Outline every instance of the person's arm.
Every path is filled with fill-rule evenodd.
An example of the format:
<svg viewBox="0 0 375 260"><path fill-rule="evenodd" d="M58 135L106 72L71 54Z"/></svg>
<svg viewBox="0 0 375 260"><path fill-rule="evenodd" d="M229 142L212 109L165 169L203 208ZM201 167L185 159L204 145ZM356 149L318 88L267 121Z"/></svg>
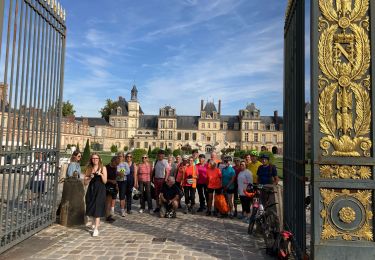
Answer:
<svg viewBox="0 0 375 260"><path fill-rule="evenodd" d="M170 174L171 170L171 168L168 163L166 163L165 168L165 180L166 182Z"/></svg>
<svg viewBox="0 0 375 260"><path fill-rule="evenodd" d="M136 164L134 162L134 186L137 190L138 188L138 168Z"/></svg>
<svg viewBox="0 0 375 260"><path fill-rule="evenodd" d="M272 167L273 183L275 185L277 185L279 181L279 178L278 178L276 166L273 165Z"/></svg>
<svg viewBox="0 0 375 260"><path fill-rule="evenodd" d="M234 182L236 177L235 171L234 173L234 169L232 173L233 175L233 176L226 187L227 190Z"/></svg>
<svg viewBox="0 0 375 260"><path fill-rule="evenodd" d="M85 173L84 181L84 185L88 185L91 180L91 171L90 173L88 168L86 168Z"/></svg>
<svg viewBox="0 0 375 260"><path fill-rule="evenodd" d="M160 197L161 201L165 203L166 201L167 203L167 201L164 196L163 193L160 193Z"/></svg>
<svg viewBox="0 0 375 260"><path fill-rule="evenodd" d="M74 170L73 163L69 163L68 166L66 176L68 177L72 177L73 175Z"/></svg>
<svg viewBox="0 0 375 260"><path fill-rule="evenodd" d="M107 182L107 171L105 167L103 167L101 171L100 173L99 171L99 175L101 178L103 183L106 184Z"/></svg>

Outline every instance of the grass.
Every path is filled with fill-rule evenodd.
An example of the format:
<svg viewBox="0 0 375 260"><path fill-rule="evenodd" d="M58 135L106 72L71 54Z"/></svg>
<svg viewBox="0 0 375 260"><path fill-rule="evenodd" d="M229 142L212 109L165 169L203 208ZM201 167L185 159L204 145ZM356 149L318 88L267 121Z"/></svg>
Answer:
<svg viewBox="0 0 375 260"><path fill-rule="evenodd" d="M273 161L273 164L276 166L279 178L282 179L283 179L283 158L281 157L275 157ZM311 175L311 164L305 164L305 176L310 179Z"/></svg>

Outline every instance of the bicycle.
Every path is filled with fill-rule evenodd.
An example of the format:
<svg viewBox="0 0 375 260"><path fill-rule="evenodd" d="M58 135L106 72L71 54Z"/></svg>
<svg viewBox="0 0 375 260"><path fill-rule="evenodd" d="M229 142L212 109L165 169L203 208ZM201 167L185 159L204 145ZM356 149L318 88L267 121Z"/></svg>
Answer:
<svg viewBox="0 0 375 260"><path fill-rule="evenodd" d="M268 254L273 254L277 253L279 245L280 229L280 224L278 216L273 208L277 203L269 203L270 196L275 193L272 187L265 186L260 184L258 185L251 185L247 189L249 193L253 196L253 202L251 208L251 214L248 229L248 234L253 234L254 230L254 225L257 232L263 234L264 239L266 246L266 250ZM264 200L266 203L264 207Z"/></svg>

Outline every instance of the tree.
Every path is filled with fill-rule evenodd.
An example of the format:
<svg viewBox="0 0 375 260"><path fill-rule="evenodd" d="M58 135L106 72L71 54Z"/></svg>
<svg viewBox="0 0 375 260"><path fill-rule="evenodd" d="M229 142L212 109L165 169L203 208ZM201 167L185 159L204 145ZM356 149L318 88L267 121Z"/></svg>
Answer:
<svg viewBox="0 0 375 260"><path fill-rule="evenodd" d="M172 150L170 148L166 148L165 151L165 156L168 156L172 154Z"/></svg>
<svg viewBox="0 0 375 260"><path fill-rule="evenodd" d="M76 150L80 151L78 150L80 150L79 143L77 143L76 148Z"/></svg>
<svg viewBox="0 0 375 260"><path fill-rule="evenodd" d="M117 153L118 151L118 147L117 146L113 144L110 148L111 153Z"/></svg>
<svg viewBox="0 0 375 260"><path fill-rule="evenodd" d="M175 157L179 155L182 155L182 153L181 149L177 149L173 151L173 156Z"/></svg>
<svg viewBox="0 0 375 260"><path fill-rule="evenodd" d="M149 146L148 149L148 156L150 157L152 150L151 151L151 146Z"/></svg>
<svg viewBox="0 0 375 260"><path fill-rule="evenodd" d="M160 148L155 148L150 152L152 153L148 156L151 158L156 158L157 155L160 150Z"/></svg>
<svg viewBox="0 0 375 260"><path fill-rule="evenodd" d="M135 149L132 151L133 161L137 164L141 162L142 158L142 156L147 154L147 151L144 149Z"/></svg>
<svg viewBox="0 0 375 260"><path fill-rule="evenodd" d="M107 99L104 107L99 111L101 115L101 117L105 119L108 123L109 121L109 117L111 113L112 110L117 108L118 104L117 102L110 100L112 99Z"/></svg>
<svg viewBox="0 0 375 260"><path fill-rule="evenodd" d="M125 152L129 150L129 147L128 146L124 146L123 151L124 149L124 153Z"/></svg>
<svg viewBox="0 0 375 260"><path fill-rule="evenodd" d="M90 152L91 154L89 140L87 139L83 154L82 155L81 162L81 166L83 166L87 165L88 162L90 158Z"/></svg>
<svg viewBox="0 0 375 260"><path fill-rule="evenodd" d="M63 102L62 107L62 116L64 117L74 115L76 111L75 111L72 102L71 104L69 100L65 102Z"/></svg>

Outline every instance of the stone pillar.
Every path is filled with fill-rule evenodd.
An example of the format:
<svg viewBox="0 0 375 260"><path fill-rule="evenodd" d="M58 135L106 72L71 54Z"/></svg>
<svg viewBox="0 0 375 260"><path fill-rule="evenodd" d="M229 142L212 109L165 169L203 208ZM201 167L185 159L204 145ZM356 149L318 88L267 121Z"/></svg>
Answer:
<svg viewBox="0 0 375 260"><path fill-rule="evenodd" d="M61 203L60 220L60 224L66 226L82 225L85 221L85 215L84 194L85 196L84 186L81 180L77 178L71 177L65 179L64 184Z"/></svg>

